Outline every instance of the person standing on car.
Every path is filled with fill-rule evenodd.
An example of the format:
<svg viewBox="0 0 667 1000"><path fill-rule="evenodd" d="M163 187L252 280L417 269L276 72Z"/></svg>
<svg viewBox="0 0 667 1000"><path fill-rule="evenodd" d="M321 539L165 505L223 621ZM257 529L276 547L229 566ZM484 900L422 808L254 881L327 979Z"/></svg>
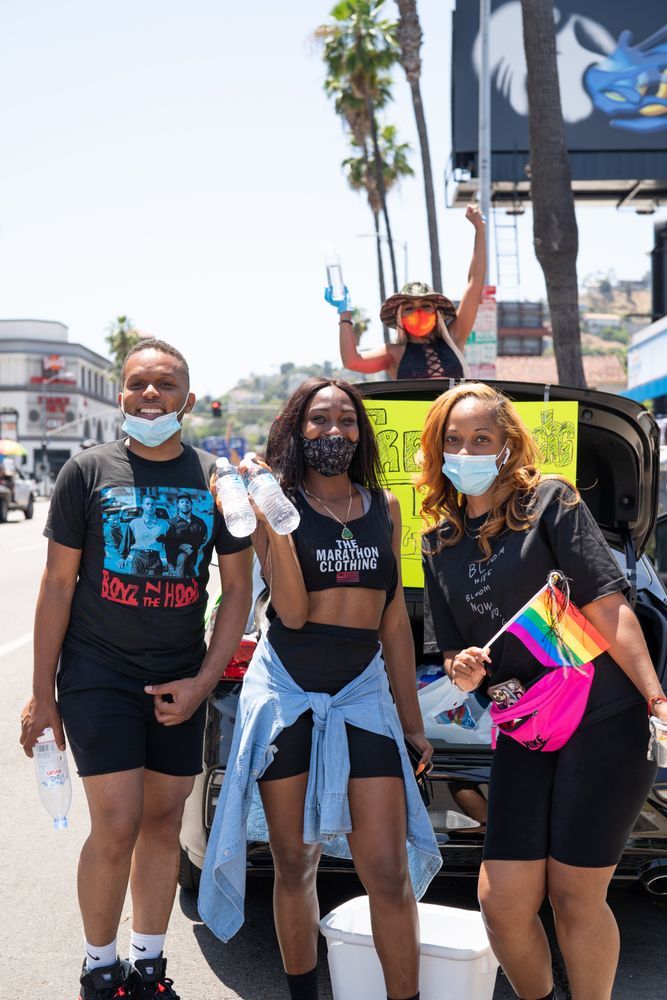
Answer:
<svg viewBox="0 0 667 1000"><path fill-rule="evenodd" d="M338 379L310 378L295 391L272 426L266 458L300 512L301 522L291 535L275 534L259 509L254 543L276 612L245 676L230 758L237 763L227 770L207 848L199 899L200 915L226 941L241 925L245 871L245 825L254 785L258 781L275 869L273 913L291 1000L316 1000L318 919L316 876L324 841L330 852L351 857L368 894L375 944L384 973L388 997L415 999L418 995L419 935L415 894L421 895L441 864L438 848L407 757L405 739L415 748L422 769L429 765L432 748L425 736L416 691L414 647L401 584L400 563L401 518L397 499L379 486L380 463L374 434L357 390ZM408 865L406 839L413 854L414 868Z"/></svg>
<svg viewBox="0 0 667 1000"><path fill-rule="evenodd" d="M119 401L127 437L83 452L67 461L58 477L47 520L48 555L35 615L33 694L21 713L23 749L29 757L39 733L51 726L61 749L65 746L63 724L86 794L92 827L79 861L78 892L86 942L79 1000L105 1000L131 996L133 1000L177 1000L162 951L176 888L179 863L179 833L184 804L201 769L205 702L237 646L248 612L250 592L250 540L231 538L207 488L215 459L181 442L181 417L194 406L187 364L181 353L161 340L140 341L125 357ZM182 490L198 497L208 532L197 577L187 583L137 572L137 565L119 568L112 544L104 547L120 505L136 505L136 496L144 494L144 516L153 522L156 498ZM208 568L214 547L217 553L225 599L207 651L202 638ZM128 962L117 958L116 936L129 879L132 901L132 929ZM57 703L54 687L59 660Z"/></svg>
<svg viewBox="0 0 667 1000"><path fill-rule="evenodd" d="M499 735L491 769L487 828L478 896L493 949L518 996L526 1000L554 997L551 958L538 910L548 894L573 996L577 1000L610 998L619 952L618 929L606 901L607 886L655 776L655 765L645 759L648 739L647 709L667 722L667 706L638 622L624 595L628 584L580 494L561 477L542 476L536 468L537 452L531 437L508 398L482 383L465 383L441 395L429 409L422 436L422 513L436 525L423 535L424 567L434 633L450 679L464 691L476 690L490 675L494 683L520 682L527 689L548 672L516 637L505 632L489 651L484 645L543 585L550 570L557 569L570 580L571 599L609 644L609 651L595 658L594 677L582 720L560 750L530 749L504 732Z"/></svg>
<svg viewBox="0 0 667 1000"><path fill-rule="evenodd" d="M468 283L457 309L446 296L433 290L425 282L410 282L383 303L380 314L382 324L397 329L399 341L359 352L353 329L353 315L347 288L343 300L333 300L330 289L325 290L325 298L339 312L340 350L343 365L350 370L364 373L387 372L390 379L460 378L469 373L463 352L475 320L485 279L487 256L485 219L477 205L469 204L465 216L475 229L474 249L468 275Z"/></svg>

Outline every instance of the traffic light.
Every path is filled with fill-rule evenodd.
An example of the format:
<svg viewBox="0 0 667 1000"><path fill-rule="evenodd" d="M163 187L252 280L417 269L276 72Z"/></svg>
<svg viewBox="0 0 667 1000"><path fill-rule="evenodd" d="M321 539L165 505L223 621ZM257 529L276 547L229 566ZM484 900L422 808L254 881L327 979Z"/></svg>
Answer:
<svg viewBox="0 0 667 1000"><path fill-rule="evenodd" d="M211 413L213 418L221 418L221 402L216 400L211 402Z"/></svg>

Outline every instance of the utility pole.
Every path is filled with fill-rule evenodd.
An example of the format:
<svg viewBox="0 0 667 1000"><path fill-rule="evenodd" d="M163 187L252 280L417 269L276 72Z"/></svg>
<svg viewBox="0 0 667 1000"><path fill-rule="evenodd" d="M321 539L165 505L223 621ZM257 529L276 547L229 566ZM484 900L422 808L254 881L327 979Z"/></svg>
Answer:
<svg viewBox="0 0 667 1000"><path fill-rule="evenodd" d="M487 271L485 277L485 285L489 285L489 263L490 257L488 243L490 231L491 183L491 90L490 67L490 26L491 0L480 0L480 31L481 53L478 100L478 196L481 209L487 223Z"/></svg>

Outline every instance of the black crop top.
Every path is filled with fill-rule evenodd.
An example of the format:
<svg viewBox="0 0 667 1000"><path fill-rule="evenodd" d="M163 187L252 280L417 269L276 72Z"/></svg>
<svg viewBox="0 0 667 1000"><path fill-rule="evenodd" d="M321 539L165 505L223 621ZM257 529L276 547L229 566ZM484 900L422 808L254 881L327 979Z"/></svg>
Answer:
<svg viewBox="0 0 667 1000"><path fill-rule="evenodd" d="M348 522L348 528L353 534L353 539L345 540L341 537L342 525L331 517L316 512L299 490L292 498L301 516L300 524L292 534L303 575L306 591L311 592L343 587L359 587L385 591L387 595L386 604L392 600L397 589L398 573L395 558L391 544L392 524L385 495L382 490L368 490L371 505L362 516Z"/></svg>
<svg viewBox="0 0 667 1000"><path fill-rule="evenodd" d="M397 370L396 379L422 379L447 377L452 378L460 378L463 374L463 369L459 358L450 345L439 336L436 340L423 343L407 342Z"/></svg>

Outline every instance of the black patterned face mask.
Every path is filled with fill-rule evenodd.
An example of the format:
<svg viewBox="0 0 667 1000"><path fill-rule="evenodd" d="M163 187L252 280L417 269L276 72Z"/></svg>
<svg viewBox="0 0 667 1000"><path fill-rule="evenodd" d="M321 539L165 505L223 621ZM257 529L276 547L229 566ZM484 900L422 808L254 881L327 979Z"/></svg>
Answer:
<svg viewBox="0 0 667 1000"><path fill-rule="evenodd" d="M332 477L346 472L352 461L358 443L342 435L333 435L309 439L302 432L301 437L304 459L309 466L325 477Z"/></svg>

